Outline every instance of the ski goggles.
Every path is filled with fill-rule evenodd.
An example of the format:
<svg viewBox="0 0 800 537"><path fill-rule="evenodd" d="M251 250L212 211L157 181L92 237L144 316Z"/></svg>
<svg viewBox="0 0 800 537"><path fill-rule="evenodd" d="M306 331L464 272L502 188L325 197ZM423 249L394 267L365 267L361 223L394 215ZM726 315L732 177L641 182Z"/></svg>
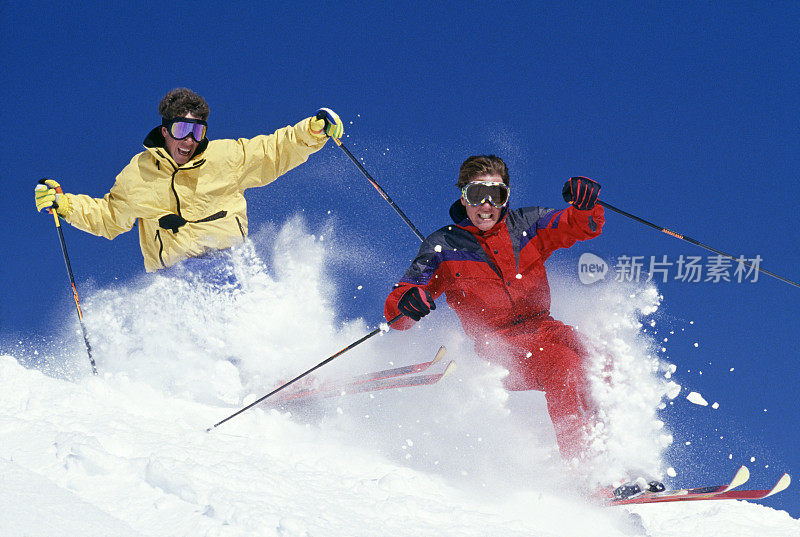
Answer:
<svg viewBox="0 0 800 537"><path fill-rule="evenodd" d="M181 117L172 119L162 119L162 125L167 128L171 137L177 140L182 140L191 135L194 140L198 143L204 139L206 133L207 127L206 121L200 119L186 118Z"/></svg>
<svg viewBox="0 0 800 537"><path fill-rule="evenodd" d="M462 189L462 197L469 206L478 206L483 204L488 201L493 207L500 208L507 204L509 196L509 188L504 182L480 181L474 181L465 185Z"/></svg>

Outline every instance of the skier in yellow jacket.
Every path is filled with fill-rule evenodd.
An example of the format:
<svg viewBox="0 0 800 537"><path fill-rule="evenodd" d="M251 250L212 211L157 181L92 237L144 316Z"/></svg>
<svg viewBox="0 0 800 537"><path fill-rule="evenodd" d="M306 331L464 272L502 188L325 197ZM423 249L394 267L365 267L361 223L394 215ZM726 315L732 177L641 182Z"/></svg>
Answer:
<svg viewBox="0 0 800 537"><path fill-rule="evenodd" d="M131 229L135 222L139 221L139 238L146 271L151 272L171 266L187 258L194 257L242 243L247 236L248 226L244 189L266 185L307 160L310 155L323 147L329 137L341 138L344 129L340 118L330 109L320 109L316 115L276 131L270 135L260 135L250 139L226 140L207 140L206 132L210 108L200 95L186 88L177 88L167 93L157 107L163 123L151 131L144 140L145 151L136 155L120 173L110 191L101 199L61 192L60 184L50 178L35 187L36 210L54 209L59 216L78 229L110 239Z"/></svg>

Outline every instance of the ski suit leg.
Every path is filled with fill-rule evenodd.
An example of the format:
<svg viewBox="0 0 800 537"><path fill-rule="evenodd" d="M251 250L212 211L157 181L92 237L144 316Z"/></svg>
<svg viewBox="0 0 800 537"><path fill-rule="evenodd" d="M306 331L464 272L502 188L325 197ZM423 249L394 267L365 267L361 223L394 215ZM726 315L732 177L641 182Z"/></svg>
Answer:
<svg viewBox="0 0 800 537"><path fill-rule="evenodd" d="M579 457L586 449L586 435L595 418L595 405L591 399L589 381L586 374L585 363L588 353L573 328L555 320L549 319L542 322L534 332L517 334L507 341L512 346L514 354L509 368L510 374L505 380L505 387L510 390L533 390L544 391L548 409L555 431L560 452L565 461Z"/></svg>

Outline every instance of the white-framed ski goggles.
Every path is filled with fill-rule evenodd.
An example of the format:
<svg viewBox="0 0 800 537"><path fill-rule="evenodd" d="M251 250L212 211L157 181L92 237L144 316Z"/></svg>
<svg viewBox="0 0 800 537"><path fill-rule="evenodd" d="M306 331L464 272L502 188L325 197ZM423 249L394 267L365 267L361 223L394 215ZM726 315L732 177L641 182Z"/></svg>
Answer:
<svg viewBox="0 0 800 537"><path fill-rule="evenodd" d="M510 190L508 186L503 182L485 181L474 181L465 185L462 189L462 199L470 206L478 206L488 202L494 207L499 208L505 206L508 202Z"/></svg>

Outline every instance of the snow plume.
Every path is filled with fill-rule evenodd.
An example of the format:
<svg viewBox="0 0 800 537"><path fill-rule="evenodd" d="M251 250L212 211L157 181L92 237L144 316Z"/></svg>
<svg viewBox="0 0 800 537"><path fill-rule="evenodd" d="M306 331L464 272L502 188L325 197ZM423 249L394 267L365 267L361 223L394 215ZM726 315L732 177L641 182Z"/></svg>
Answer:
<svg viewBox="0 0 800 537"><path fill-rule="evenodd" d="M168 396L233 408L247 404L372 330L364 320L336 322L337 273L360 262L344 263L349 253L339 244L332 224L312 234L298 215L279 228L268 226L251 236L251 240L217 259L188 263L132 282L88 294L84 299L87 325L101 373L145 384ZM299 403L282 407L298 421L317 423L330 433L368 444L401 464L488 486L507 487L509 479L556 489L563 473L543 395L538 392L509 393L501 386L506 370L478 359L452 311L444 307L408 332L389 331L358 347L313 374L316 379L337 378L430 359L441 344L449 347L446 361L457 360L458 372L433 388L413 388ZM596 382L595 394L604 413L594 438L597 457L590 469L590 479L605 485L636 472L660 476L661 453L668 441L654 412L665 391L652 372L659 364L640 328L639 317L656 311L658 298L655 288L638 289L617 285L574 288L554 281L554 316L583 329L593 348L593 371L597 378L611 363L610 382ZM66 360L86 372L86 358L78 344Z"/></svg>
<svg viewBox="0 0 800 537"><path fill-rule="evenodd" d="M279 228L269 226L252 235L250 242L209 263L193 261L166 271L140 277L138 281L86 294L85 316L99 369L108 379L145 384L163 395L235 409L249 403L372 330L362 318L344 323L336 321L337 272L359 265L342 261L350 254L338 245L333 225L310 233L302 217L295 217ZM478 359L452 311L445 307L409 331L382 333L314 373L315 379L333 379L430 359L441 344L449 349L443 364L454 358L459 370L433 388L416 388L307 401L282 407L295 421L319 426L331 436L341 436L352 442L367 445L402 465L499 490L513 482L523 485L540 484L543 489L557 488L562 471L544 398L541 393L508 394L501 385L507 371ZM82 371L87 370L79 347L70 359Z"/></svg>
<svg viewBox="0 0 800 537"><path fill-rule="evenodd" d="M194 260L159 273L143 276L135 282L98 291L84 298L85 317L100 372L107 374L119 374L150 385L167 394L208 403L239 405L248 394L260 394L318 362L324 355L354 339L365 328L360 321L334 327L334 315L329 298L334 288L324 269L326 254L324 242L307 232L303 220L296 216L278 231L267 228L243 245L207 260ZM262 258L271 259L269 266Z"/></svg>
<svg viewBox="0 0 800 537"><path fill-rule="evenodd" d="M576 288L574 279L566 281L557 276L552 278L554 316L576 326L583 334L591 355L590 372L593 394L599 408L600 421L591 433L592 454L582 467L592 481L606 484L635 477L662 478L665 468L663 454L672 441L672 436L657 415L658 408L667 398L672 398L671 385L662 375L670 366L658 356L659 346L653 337L643 330L643 319L656 313L661 301L658 291L652 284L642 285L614 282Z"/></svg>
<svg viewBox="0 0 800 537"><path fill-rule="evenodd" d="M677 510L641 508L643 522L630 523L624 510L590 507L573 492L581 486L564 480L541 392L506 393L501 384L506 372L477 358L451 310L443 306L409 331L381 333L317 372L335 378L429 359L442 344L459 369L434 386L311 400L280 408L260 405L206 434L205 429L251 400L369 332L365 321L338 322L332 303L337 291L329 257L346 258L347 252L331 250L330 229L313 236L298 217L278 229L264 229L207 274L186 267L85 295L85 317L102 377L91 376L73 310L64 309L62 347L26 340L17 345L49 374L21 366L19 356L0 356L0 506L0 534L5 537L67 535L270 537L347 536L527 536L720 535L797 535L798 520L760 506L726 502L727 506L685 505ZM557 315L591 332L598 347L614 352L616 383L637 387L633 401L616 392L600 393L611 410L605 442L608 460L657 466L654 457L629 458L637 451L661 453L653 441L651 396L658 391L634 362L651 364L635 318L658 304L653 290L639 290L630 298L619 288L595 289L593 300L577 295L574 285L553 302L569 308ZM603 305L603 319L585 318L580 301ZM635 443L625 459L611 442L612 433ZM734 532L749 523L754 531Z"/></svg>

